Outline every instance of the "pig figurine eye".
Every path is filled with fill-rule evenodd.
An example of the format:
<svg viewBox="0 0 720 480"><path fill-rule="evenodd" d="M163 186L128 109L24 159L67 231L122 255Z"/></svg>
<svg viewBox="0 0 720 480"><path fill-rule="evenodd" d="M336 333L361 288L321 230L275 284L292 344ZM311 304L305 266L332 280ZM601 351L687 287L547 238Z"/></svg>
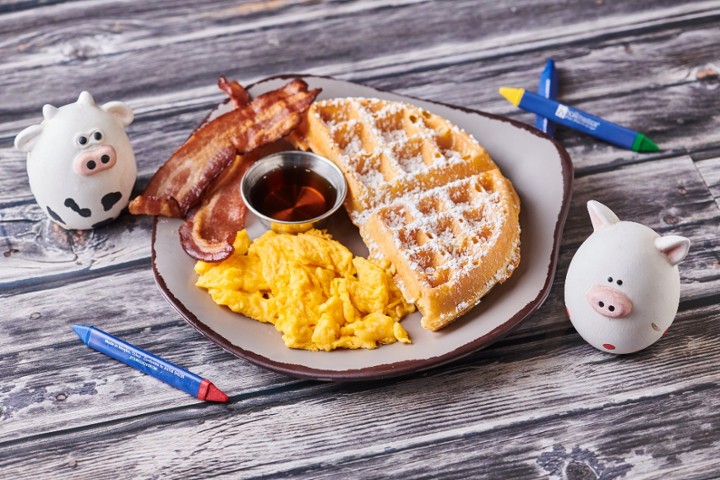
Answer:
<svg viewBox="0 0 720 480"><path fill-rule="evenodd" d="M83 135L79 135L76 139L76 141L78 145L83 146L87 145L88 141L89 141L87 137Z"/></svg>
<svg viewBox="0 0 720 480"><path fill-rule="evenodd" d="M97 131L92 134L94 140L97 141L101 141L103 137L103 136L102 132L98 131Z"/></svg>

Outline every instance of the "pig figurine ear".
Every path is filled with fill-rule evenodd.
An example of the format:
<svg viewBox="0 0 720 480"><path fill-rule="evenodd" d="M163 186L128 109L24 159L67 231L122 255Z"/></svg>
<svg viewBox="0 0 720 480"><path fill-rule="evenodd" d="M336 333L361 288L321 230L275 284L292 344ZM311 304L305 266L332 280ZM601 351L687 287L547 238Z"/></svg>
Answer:
<svg viewBox="0 0 720 480"><path fill-rule="evenodd" d="M590 200L587 204L589 214L594 231L596 231L602 228L620 222L619 218L606 206L594 200Z"/></svg>
<svg viewBox="0 0 720 480"><path fill-rule="evenodd" d="M134 114L132 110L127 105L122 102L117 101L114 101L103 104L100 108L107 112L117 119L121 123L124 128L131 124L134 119Z"/></svg>
<svg viewBox="0 0 720 480"><path fill-rule="evenodd" d="M657 249L666 256L670 264L674 266L684 259L688 252L690 247L690 240L681 236L667 235L669 236L662 236L655 239L654 244Z"/></svg>
<svg viewBox="0 0 720 480"><path fill-rule="evenodd" d="M28 152L32 150L34 146L36 141L39 137L43 130L42 125L33 125L26 128L22 131L15 137L14 144L17 149L24 152Z"/></svg>

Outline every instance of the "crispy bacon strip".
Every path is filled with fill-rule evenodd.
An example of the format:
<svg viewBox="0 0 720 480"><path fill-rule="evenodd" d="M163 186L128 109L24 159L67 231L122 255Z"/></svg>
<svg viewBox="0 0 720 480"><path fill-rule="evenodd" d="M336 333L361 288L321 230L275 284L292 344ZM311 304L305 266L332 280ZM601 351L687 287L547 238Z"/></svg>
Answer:
<svg viewBox="0 0 720 480"><path fill-rule="evenodd" d="M252 154L237 157L230 167L225 170L217 180L215 187L208 194L203 196L203 200L198 207L190 211L186 221L180 226L179 233L182 247L188 255L197 260L212 261L219 261L229 256L233 251L233 244L237 232L243 228L245 222L246 208L239 193L241 179L248 166L252 163L248 157Z"/></svg>
<svg viewBox="0 0 720 480"><path fill-rule="evenodd" d="M250 95L244 87L236 81L229 81L222 75L218 80L218 87L229 96L236 109L242 107L250 103Z"/></svg>
<svg viewBox="0 0 720 480"><path fill-rule="evenodd" d="M247 169L256 159L293 147L283 140L259 148L248 154L237 157L231 166L222 173L204 195L201 204L190 212L186 221L180 226L179 233L182 247L189 256L195 259L210 262L220 261L230 256L234 250L233 245L236 235L245 225L246 208L239 193L242 176Z"/></svg>
<svg viewBox="0 0 720 480"><path fill-rule="evenodd" d="M300 123L303 113L319 93L319 89L308 91L305 81L297 79L280 88L261 95L246 105L224 114L200 127L170 158L156 173L143 194L135 198L130 204L130 212L134 214L160 215L174 217L184 217L199 201L203 192L218 175L230 165L237 155L249 152L261 146L284 137Z"/></svg>
<svg viewBox="0 0 720 480"><path fill-rule="evenodd" d="M188 255L197 260L218 261L228 257L234 251L233 244L236 233L245 226L246 208L238 194L241 179L247 168L265 148L261 147L254 152L244 155L238 155L229 167L223 171L203 193L200 205L189 212L179 230L181 245ZM246 89L236 81L229 81L222 75L218 80L218 87L227 94L234 108L241 108L250 103L251 99Z"/></svg>

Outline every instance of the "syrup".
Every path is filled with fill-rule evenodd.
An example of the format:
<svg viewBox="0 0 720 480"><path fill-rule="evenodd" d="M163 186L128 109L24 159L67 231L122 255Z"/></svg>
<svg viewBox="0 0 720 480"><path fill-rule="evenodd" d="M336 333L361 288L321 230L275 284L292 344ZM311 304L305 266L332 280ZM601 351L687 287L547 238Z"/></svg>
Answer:
<svg viewBox="0 0 720 480"><path fill-rule="evenodd" d="M303 221L315 218L327 212L334 206L337 196L336 188L326 178L311 170L299 167L290 167L273 170L261 177L249 192L249 200L258 211L268 217L281 221Z"/></svg>

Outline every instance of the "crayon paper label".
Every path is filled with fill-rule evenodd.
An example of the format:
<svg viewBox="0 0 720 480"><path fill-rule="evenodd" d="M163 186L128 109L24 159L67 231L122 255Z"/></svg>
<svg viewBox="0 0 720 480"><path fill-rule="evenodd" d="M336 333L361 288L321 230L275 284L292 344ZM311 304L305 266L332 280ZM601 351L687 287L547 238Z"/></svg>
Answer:
<svg viewBox="0 0 720 480"><path fill-rule="evenodd" d="M87 345L96 349L143 372L153 376L193 395L197 395L202 378L173 364L131 345L111 337L106 333L93 330Z"/></svg>
<svg viewBox="0 0 720 480"><path fill-rule="evenodd" d="M583 126L589 130L594 131L598 127L600 123L581 114L573 110L570 110L567 106L560 104L557 108L555 114L557 117L571 121Z"/></svg>

